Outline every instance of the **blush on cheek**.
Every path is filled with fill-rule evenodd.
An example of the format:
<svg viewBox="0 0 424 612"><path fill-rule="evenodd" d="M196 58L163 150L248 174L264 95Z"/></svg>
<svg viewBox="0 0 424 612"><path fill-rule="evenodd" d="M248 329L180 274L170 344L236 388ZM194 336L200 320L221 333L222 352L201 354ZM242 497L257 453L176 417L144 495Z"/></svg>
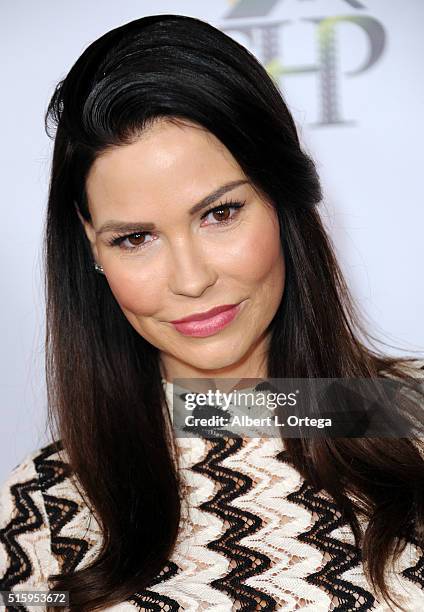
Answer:
<svg viewBox="0 0 424 612"><path fill-rule="evenodd" d="M275 268L280 259L281 249L281 243L278 235L268 235L268 239L257 241L255 250L254 248L251 252L246 254L246 266L248 266L250 271L250 276L252 280L258 280L265 279Z"/></svg>
<svg viewBox="0 0 424 612"><path fill-rule="evenodd" d="M239 239L231 246L230 252L226 251L226 267L231 269L232 277L236 276L250 283L260 282L266 279L271 273L275 272L276 266L281 265L282 257L282 249L279 231L278 222L269 217L269 214L264 214L258 221L258 223L249 227L249 231L242 234Z"/></svg>
<svg viewBox="0 0 424 612"><path fill-rule="evenodd" d="M142 281L138 278L128 279L130 278L110 278L108 275L108 280L110 288L116 300L121 308L137 316L152 316L161 310L161 305L164 292L157 282L152 281L148 282Z"/></svg>

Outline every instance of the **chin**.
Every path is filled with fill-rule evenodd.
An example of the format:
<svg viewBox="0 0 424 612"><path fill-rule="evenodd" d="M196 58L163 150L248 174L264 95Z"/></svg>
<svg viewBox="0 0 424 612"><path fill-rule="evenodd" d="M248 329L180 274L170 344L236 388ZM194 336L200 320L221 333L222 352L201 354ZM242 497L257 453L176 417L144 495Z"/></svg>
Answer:
<svg viewBox="0 0 424 612"><path fill-rule="evenodd" d="M230 354L223 349L218 355L203 355L201 350L196 354L193 360L188 360L186 355L184 360L194 368L204 370L219 370L227 367L231 367L241 359L242 355Z"/></svg>

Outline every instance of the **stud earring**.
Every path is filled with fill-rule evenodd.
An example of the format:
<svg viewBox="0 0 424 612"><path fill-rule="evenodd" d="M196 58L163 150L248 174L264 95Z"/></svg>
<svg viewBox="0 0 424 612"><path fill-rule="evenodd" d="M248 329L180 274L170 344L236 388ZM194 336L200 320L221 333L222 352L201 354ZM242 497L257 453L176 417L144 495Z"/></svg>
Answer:
<svg viewBox="0 0 424 612"><path fill-rule="evenodd" d="M104 274L104 270L103 270L102 266L101 266L96 262L94 262L94 269L98 272Z"/></svg>

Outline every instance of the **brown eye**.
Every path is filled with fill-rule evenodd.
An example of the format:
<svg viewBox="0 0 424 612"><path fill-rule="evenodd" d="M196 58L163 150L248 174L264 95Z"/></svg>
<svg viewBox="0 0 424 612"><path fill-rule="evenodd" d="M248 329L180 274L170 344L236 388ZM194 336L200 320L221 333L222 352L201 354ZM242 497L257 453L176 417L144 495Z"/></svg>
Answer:
<svg viewBox="0 0 424 612"><path fill-rule="evenodd" d="M151 242L155 239L147 240L146 237L151 235L151 233L147 231L142 232L134 232L134 233L121 236L116 236L112 237L109 243L112 247L117 247L124 251L132 252L136 252L141 249L145 248Z"/></svg>
<svg viewBox="0 0 424 612"><path fill-rule="evenodd" d="M208 217L213 215L216 222L210 222L206 225L219 227L230 224L237 216L239 211L245 204L245 202L236 202L230 201L219 205L211 209L204 214L201 218L206 220Z"/></svg>
<svg viewBox="0 0 424 612"><path fill-rule="evenodd" d="M223 207L219 209L215 209L212 213L217 221L223 221L227 220L230 216L230 211L229 207Z"/></svg>
<svg viewBox="0 0 424 612"><path fill-rule="evenodd" d="M138 246L142 245L145 241L145 235L142 233L137 233L136 234L132 234L132 235L127 237L127 240L134 246Z"/></svg>

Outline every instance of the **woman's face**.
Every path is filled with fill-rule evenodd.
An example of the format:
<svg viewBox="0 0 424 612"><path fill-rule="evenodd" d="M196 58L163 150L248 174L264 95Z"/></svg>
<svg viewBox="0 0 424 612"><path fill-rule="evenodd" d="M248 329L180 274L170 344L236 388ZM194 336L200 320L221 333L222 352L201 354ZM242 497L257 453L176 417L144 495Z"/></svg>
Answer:
<svg viewBox="0 0 424 612"><path fill-rule="evenodd" d="M161 363L167 378L209 376L266 376L266 371L260 369L266 355L268 338L266 331L280 303L284 287L284 262L276 213L254 190L234 158L215 136L193 124L179 125L161 119L132 144L113 148L98 157L91 168L86 183L91 222L83 222L96 261L102 266L111 290L127 319L138 333L160 350ZM202 323L176 327L172 322L196 313L203 313L220 305L239 305Z"/></svg>

